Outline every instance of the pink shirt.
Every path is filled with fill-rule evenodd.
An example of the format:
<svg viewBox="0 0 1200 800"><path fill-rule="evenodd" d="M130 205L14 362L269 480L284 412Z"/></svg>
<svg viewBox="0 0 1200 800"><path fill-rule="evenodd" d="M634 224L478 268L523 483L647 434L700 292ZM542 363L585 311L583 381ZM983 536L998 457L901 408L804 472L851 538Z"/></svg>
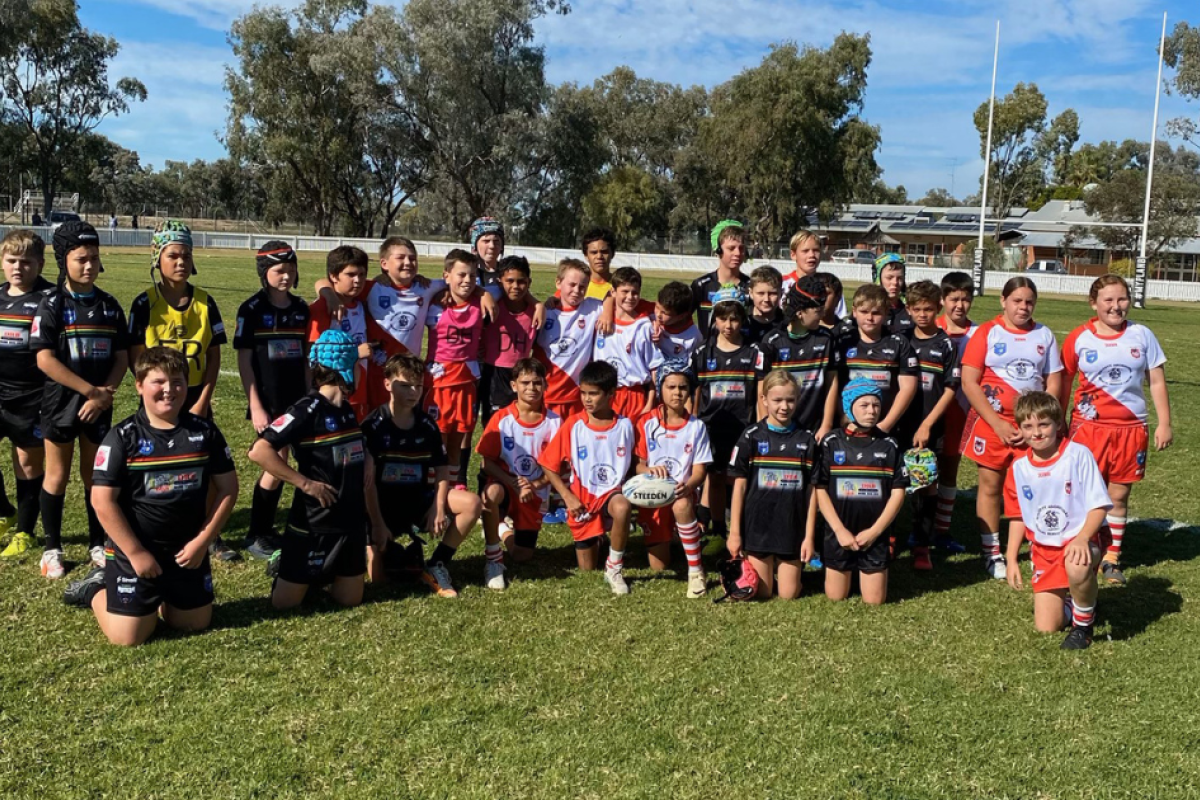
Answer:
<svg viewBox="0 0 1200 800"><path fill-rule="evenodd" d="M504 300L497 302L494 322L485 329L484 340L484 362L502 368L512 368L517 360L530 356L535 336L533 325L533 309L527 304L518 314L508 310Z"/></svg>
<svg viewBox="0 0 1200 800"><path fill-rule="evenodd" d="M463 304L444 308L436 303L430 307L425 323L430 328L427 358L427 369L435 380L435 384L446 385L471 381L479 376L478 361L483 321L479 298L475 297Z"/></svg>

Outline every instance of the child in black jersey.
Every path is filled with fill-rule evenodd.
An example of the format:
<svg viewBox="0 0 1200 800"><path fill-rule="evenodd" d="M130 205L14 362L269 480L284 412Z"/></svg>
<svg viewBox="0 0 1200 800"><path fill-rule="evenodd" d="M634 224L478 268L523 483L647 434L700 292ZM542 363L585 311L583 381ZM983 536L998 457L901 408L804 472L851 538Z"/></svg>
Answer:
<svg viewBox="0 0 1200 800"><path fill-rule="evenodd" d="M765 366L770 369L781 369L792 377L799 389L793 417L801 429L814 432L818 441L834 427L837 402L833 338L820 326L826 294L823 282L815 276L804 276L792 285L785 300L784 311L789 320L788 327L768 333L759 346L763 353ZM758 418L766 415L765 386L760 385L758 404Z"/></svg>
<svg viewBox="0 0 1200 800"><path fill-rule="evenodd" d="M908 481L901 448L875 425L881 414L881 389L868 379L855 379L842 391L842 406L847 422L846 427L831 432L821 443L821 454L816 480L816 495L825 526L823 559L826 570L825 589L830 600L845 600L849 594L854 573L858 572L863 602L880 605L886 600L890 526L903 505Z"/></svg>
<svg viewBox="0 0 1200 800"><path fill-rule="evenodd" d="M457 549L483 513L480 497L467 491L451 489L449 464L440 431L436 422L419 408L426 364L412 354L392 355L383 366L384 383L391 401L375 410L362 424L365 443L374 464L374 479L366 488L373 540L369 552L369 573L373 584L386 581L384 552L400 546L392 541L397 536L428 532L440 540L427 564L429 584L439 597L457 597L447 568Z"/></svg>
<svg viewBox="0 0 1200 800"><path fill-rule="evenodd" d="M37 520L44 461L40 424L40 416L45 378L37 367L37 354L31 347L30 330L40 302L54 287L42 277L45 245L41 238L30 230L15 229L8 231L0 245L0 254L5 282L0 285L0 440L8 439L12 445L12 463L16 486L16 508L8 501L0 471L0 536L11 531L13 535L0 558L12 558L24 554L33 544L32 534Z"/></svg>
<svg viewBox="0 0 1200 800"><path fill-rule="evenodd" d="M263 288L240 306L237 314L233 345L237 353L239 375L248 401L247 418L252 422L256 434L260 434L291 405L307 393L311 380L306 358L309 312L307 302L289 292L298 282L297 255L287 242L273 240L264 244L256 255L256 268ZM273 529L283 483L265 470L253 490L249 529L245 541L246 550L255 558L268 559L281 544ZM288 457L286 449L279 453L284 461Z"/></svg>
<svg viewBox="0 0 1200 800"><path fill-rule="evenodd" d="M945 413L955 401L956 391L962 379L956 345L936 323L941 306L941 289L931 281L921 281L908 288L907 307L914 324L910 339L911 346L920 363L920 388L899 426L899 440L918 448L928 448L936 455L942 451ZM933 570L929 549L933 537L937 507L937 485L931 485L913 493L913 569L924 571Z"/></svg>
<svg viewBox="0 0 1200 800"><path fill-rule="evenodd" d="M712 311L722 295L732 288L744 295L749 291L749 277L740 270L747 257L744 228L735 220L723 220L713 227L710 237L711 246L719 261L717 269L695 279L691 284L692 294L697 326L704 335L709 335Z"/></svg>
<svg viewBox="0 0 1200 800"><path fill-rule="evenodd" d="M367 498L363 488L373 477L361 430L349 398L354 386L359 351L354 339L339 329L324 331L313 344L310 353L314 390L292 405L266 428L248 452L250 460L281 480L296 487L280 550L272 556L267 572L276 576L270 597L275 608L291 608L302 602L310 587L333 583L329 594L342 606L357 606L362 600L366 567ZM278 454L285 446L294 449L298 469L294 470Z"/></svg>
<svg viewBox="0 0 1200 800"><path fill-rule="evenodd" d="M788 320L780 306L782 283L782 277L778 270L768 265L759 267L752 271L749 278L749 297L751 309L748 321L747 341L752 344L760 344L769 333L787 327Z"/></svg>
<svg viewBox="0 0 1200 800"><path fill-rule="evenodd" d="M854 379L870 379L881 391L882 415L876 425L887 435L897 434L900 421L916 396L919 386L919 362L906 336L885 333L884 320L888 306L888 296L880 286L865 284L857 289L852 301L854 325L837 341L838 387L846 387Z"/></svg>
<svg viewBox="0 0 1200 800"><path fill-rule="evenodd" d="M102 268L99 252L99 238L94 228L83 222L68 222L56 229L53 239L54 253L59 266L58 287L42 299L30 331L30 345L37 353L37 365L46 378L40 419L47 464L39 503L46 539L40 570L46 578L60 578L65 572L61 535L64 498L77 439L80 450L79 473L84 485L84 499L89 525L89 555L93 566L104 565L104 533L90 500L93 465L99 445L111 429L113 397L128 367L128 339L125 316L117 300L94 285Z"/></svg>
<svg viewBox="0 0 1200 800"><path fill-rule="evenodd" d="M725 518L727 498L727 470L733 448L742 432L755 416L758 382L763 370L763 353L755 346L744 342L742 332L747 319L741 293L735 289L727 289L716 295L712 313L712 330L706 343L692 354L691 368L698 381L693 407L695 414L706 426L712 449L713 459L706 484L701 508L696 512L703 523L710 514L713 534L724 537L726 531Z"/></svg>
<svg viewBox="0 0 1200 800"><path fill-rule="evenodd" d="M883 288L888 297L887 314L884 329L889 334L910 335L914 324L905 304L906 286L906 263L903 257L896 253L885 253L876 259L873 268L873 283Z"/></svg>
<svg viewBox="0 0 1200 800"><path fill-rule="evenodd" d="M731 556L745 555L759 574L758 598L771 599L777 578L779 597L793 600L800 595L803 564L815 554L816 505L813 501L812 471L817 452L816 439L796 423L794 416L798 393L796 384L788 372L778 369L770 372L762 382L766 415L745 430L734 449L729 473L734 479L730 534L727 544Z"/></svg>
<svg viewBox="0 0 1200 800"><path fill-rule="evenodd" d="M228 519L237 498L238 486L233 461L224 438L213 423L186 411L188 365L182 353L162 346L145 349L134 364L135 385L143 407L110 431L96 453L93 494L96 511L108 534L105 567L95 567L84 580L72 584L63 597L68 603L92 609L101 629L112 644L131 646L141 644L155 632L160 611L168 627L195 632L210 625L214 596L208 548ZM209 503L210 486L215 490Z"/></svg>

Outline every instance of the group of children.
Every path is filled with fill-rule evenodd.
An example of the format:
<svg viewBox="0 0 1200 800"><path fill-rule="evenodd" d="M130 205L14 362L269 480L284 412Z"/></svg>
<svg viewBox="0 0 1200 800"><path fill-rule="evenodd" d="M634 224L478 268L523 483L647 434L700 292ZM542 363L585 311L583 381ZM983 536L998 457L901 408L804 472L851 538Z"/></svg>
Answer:
<svg viewBox="0 0 1200 800"><path fill-rule="evenodd" d="M769 266L744 274L745 232L727 219L711 233L718 268L689 285L670 281L649 302L636 269L611 269L616 239L603 229L584 236L583 256L559 262L553 296L534 298L528 261L503 254L503 227L484 217L471 225L471 250L451 250L438 280L419 275L416 246L400 236L383 241L375 278L366 253L352 246L332 249L312 306L297 296L297 255L285 241L267 242L256 255L262 289L239 307L233 342L255 440L248 458L263 470L253 492L246 551L267 561L275 607L292 607L320 585L345 606L361 603L365 575L377 584L403 574L423 581L440 596L456 596L448 565L465 536L482 520L487 588L506 588L506 563L534 559L543 522L566 522L581 571L601 568L613 593L628 594L623 559L633 524L642 527L651 568L666 569L677 537L687 560L687 596L702 597L708 589L701 558L704 533L753 568L755 597L798 597L805 564L825 568L825 593L837 601L850 595L855 576L865 603L886 601L888 566L899 550L893 524L911 493L913 567L932 570L931 547L964 551L949 535L960 453L979 464L978 514L987 573L1021 588L1016 559L1023 533L1032 541L1036 626L1052 631L1071 621L1070 648L1089 644L1099 568L1110 582L1124 582L1118 561L1129 487L1143 476L1148 438L1142 383L1148 379L1158 415L1157 448L1172 441L1162 353L1149 329L1127 320L1129 288L1115 275L1098 279L1090 300L1098 316L1069 336L1062 355L1051 332L1032 320L1037 288L1021 277L1003 287L1001 317L976 327L969 317L974 288L965 272L906 286L904 259L889 253L877 260L873 282L857 288L846 316L838 278L819 271L820 240L802 231L790 243L797 270L786 277ZM210 419L225 330L213 298L194 285L190 230L170 221L155 230L151 290L135 299L129 315L94 283L102 268L97 236L87 223L66 223L53 234L58 286L40 278L43 244L31 231L12 231L2 245L6 283L0 287L0 434L12 439L18 504L3 515L13 534L4 557L27 550L39 510L47 538L40 571L51 579L65 573L61 538L63 495L78 440L94 569L67 589L67 601L91 608L112 642L144 642L162 615L169 625L194 630L208 625L213 598L209 558L238 558L219 538L238 492L231 453ZM634 508L620 488L636 472L673 480L675 499L659 509ZM111 404L127 370L133 371L140 411L113 428ZM283 482L296 488L282 535L273 530ZM475 426L482 465L477 492L466 485ZM1005 560L999 550L1004 510L1015 520ZM1064 437L1064 407L1073 406L1070 440ZM422 533L438 540L427 558Z"/></svg>

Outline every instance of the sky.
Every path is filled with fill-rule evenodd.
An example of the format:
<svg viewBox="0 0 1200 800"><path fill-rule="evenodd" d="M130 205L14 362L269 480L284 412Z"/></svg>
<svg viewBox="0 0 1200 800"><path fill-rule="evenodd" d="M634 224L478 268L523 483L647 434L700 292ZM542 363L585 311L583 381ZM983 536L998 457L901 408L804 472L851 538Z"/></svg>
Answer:
<svg viewBox="0 0 1200 800"><path fill-rule="evenodd" d="M539 20L536 40L546 48L548 81L587 83L624 64L640 76L685 85L715 86L760 62L772 43L787 41L824 48L842 31L871 35L872 55L863 118L882 128L882 146L877 156L888 185L904 185L913 199L938 186L961 198L978 190L983 160L971 115L989 95L996 21L1001 24L997 96L1003 96L1018 82L1035 82L1047 97L1050 117L1074 107L1081 119L1081 142L1148 138L1152 123L1157 49L1164 11L1168 14L1168 33L1179 20L1200 26L1200 6L1193 0L919 0L572 0L572 14ZM224 69L233 59L226 38L230 22L253 8L256 0L80 0L80 15L85 27L118 39L122 48L110 69L110 77L135 76L146 84L149 99L125 116L104 121L99 131L158 167L166 160L218 159L225 152L218 138L225 122ZM1159 132L1163 138L1166 119L1183 115L1200 117L1200 104L1163 93ZM278 5L295 6L300 0L278 0Z"/></svg>

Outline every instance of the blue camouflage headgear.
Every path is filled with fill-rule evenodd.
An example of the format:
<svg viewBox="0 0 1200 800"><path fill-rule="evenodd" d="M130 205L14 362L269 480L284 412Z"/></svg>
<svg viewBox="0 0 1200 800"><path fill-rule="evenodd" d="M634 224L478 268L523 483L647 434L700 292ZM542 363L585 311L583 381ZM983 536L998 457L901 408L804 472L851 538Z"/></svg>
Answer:
<svg viewBox="0 0 1200 800"><path fill-rule="evenodd" d="M696 377L690 366L689 360L684 358L669 358L659 366L656 375L656 383L655 387L660 400L662 395L662 387L666 377L676 374L683 375L688 381L690 389L694 389L696 384Z"/></svg>
<svg viewBox="0 0 1200 800"><path fill-rule="evenodd" d="M472 222L469 231L472 252L476 250L478 240L484 236L491 234L497 234L503 242L505 236L503 226L499 221L492 217L485 216L477 219Z"/></svg>
<svg viewBox="0 0 1200 800"><path fill-rule="evenodd" d="M359 359L358 346L350 336L341 330L331 329L323 332L310 348L309 363L314 366L322 366L337 371L350 389L355 386L355 367Z"/></svg>
<svg viewBox="0 0 1200 800"><path fill-rule="evenodd" d="M874 382L863 378L855 378L848 383L842 392L842 406L844 414L857 425L857 421L852 412L853 403L858 399L865 396L874 396L882 400L882 391Z"/></svg>
<svg viewBox="0 0 1200 800"><path fill-rule="evenodd" d="M874 261L872 282L876 284L881 284L881 278L883 270L888 267L894 265L899 267L902 272L906 272L906 260L900 255L893 252L889 252L880 256Z"/></svg>
<svg viewBox="0 0 1200 800"><path fill-rule="evenodd" d="M711 302L714 307L720 302L731 301L737 302L743 306L747 304L749 298L746 292L736 283L728 283L721 286L712 296Z"/></svg>

